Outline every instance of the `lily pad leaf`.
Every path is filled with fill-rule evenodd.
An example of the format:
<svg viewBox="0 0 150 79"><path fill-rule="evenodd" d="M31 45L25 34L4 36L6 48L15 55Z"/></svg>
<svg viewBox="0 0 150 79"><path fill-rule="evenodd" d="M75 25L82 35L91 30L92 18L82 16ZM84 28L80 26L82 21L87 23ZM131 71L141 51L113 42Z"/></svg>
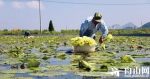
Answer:
<svg viewBox="0 0 150 79"><path fill-rule="evenodd" d="M27 73L34 72L32 70L28 69L17 69L19 70L15 69L10 69L12 70L6 70L0 71L2 73L14 74L17 73Z"/></svg>
<svg viewBox="0 0 150 79"><path fill-rule="evenodd" d="M146 55L142 54L135 54L131 55L133 58L145 58Z"/></svg>
<svg viewBox="0 0 150 79"><path fill-rule="evenodd" d="M74 74L81 76L91 76L95 77L106 76L115 76L110 72L77 72Z"/></svg>
<svg viewBox="0 0 150 79"><path fill-rule="evenodd" d="M0 78L3 79L12 79L14 76L14 74L0 74Z"/></svg>
<svg viewBox="0 0 150 79"><path fill-rule="evenodd" d="M130 62L128 63L132 62L135 62L134 58L130 55L125 55L121 57L122 62Z"/></svg>
<svg viewBox="0 0 150 79"><path fill-rule="evenodd" d="M150 66L150 62L142 62L141 64L145 66Z"/></svg>
<svg viewBox="0 0 150 79"><path fill-rule="evenodd" d="M63 72L49 72L43 73L39 72L37 73L31 73L28 75L39 76L58 76L63 75L67 75L67 73Z"/></svg>
<svg viewBox="0 0 150 79"><path fill-rule="evenodd" d="M27 65L28 68L34 67L38 67L40 65L40 61L39 63L38 61L33 59L34 60L30 60Z"/></svg>
<svg viewBox="0 0 150 79"><path fill-rule="evenodd" d="M29 77L17 77L14 79L33 79L35 78Z"/></svg>

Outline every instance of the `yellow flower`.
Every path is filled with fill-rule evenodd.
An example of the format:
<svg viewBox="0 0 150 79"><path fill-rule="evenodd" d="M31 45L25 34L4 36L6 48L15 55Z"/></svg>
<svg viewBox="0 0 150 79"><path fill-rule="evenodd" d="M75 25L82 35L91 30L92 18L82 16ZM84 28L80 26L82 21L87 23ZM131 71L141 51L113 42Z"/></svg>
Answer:
<svg viewBox="0 0 150 79"><path fill-rule="evenodd" d="M83 46L84 45L84 41L81 40L78 42L80 46Z"/></svg>
<svg viewBox="0 0 150 79"><path fill-rule="evenodd" d="M75 46L78 45L78 41L75 41L74 44Z"/></svg>
<svg viewBox="0 0 150 79"><path fill-rule="evenodd" d="M89 45L92 46L95 44L94 41L89 41Z"/></svg>
<svg viewBox="0 0 150 79"><path fill-rule="evenodd" d="M112 39L114 37L110 34L108 34L107 39Z"/></svg>
<svg viewBox="0 0 150 79"><path fill-rule="evenodd" d="M87 36L83 36L83 39L87 39L88 37Z"/></svg>
<svg viewBox="0 0 150 79"><path fill-rule="evenodd" d="M89 42L89 40L85 39L84 42L88 44Z"/></svg>

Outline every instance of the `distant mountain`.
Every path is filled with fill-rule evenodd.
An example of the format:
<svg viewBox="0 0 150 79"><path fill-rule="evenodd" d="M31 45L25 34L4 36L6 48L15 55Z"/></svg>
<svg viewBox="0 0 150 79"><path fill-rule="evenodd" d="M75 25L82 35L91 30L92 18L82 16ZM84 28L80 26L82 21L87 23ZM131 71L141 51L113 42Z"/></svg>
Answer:
<svg viewBox="0 0 150 79"><path fill-rule="evenodd" d="M133 29L140 28L131 22L130 22L122 26L118 25L120 24L115 24L109 27L109 29L125 29L130 30L128 29ZM149 23L149 25L150 25L150 24Z"/></svg>
<svg viewBox="0 0 150 79"><path fill-rule="evenodd" d="M150 28L150 22L149 22L145 24L140 27L141 28Z"/></svg>
<svg viewBox="0 0 150 79"><path fill-rule="evenodd" d="M122 29L132 29L139 28L137 26L130 22L122 26Z"/></svg>
<svg viewBox="0 0 150 79"><path fill-rule="evenodd" d="M122 29L122 28L119 24L115 24L110 27L112 29Z"/></svg>

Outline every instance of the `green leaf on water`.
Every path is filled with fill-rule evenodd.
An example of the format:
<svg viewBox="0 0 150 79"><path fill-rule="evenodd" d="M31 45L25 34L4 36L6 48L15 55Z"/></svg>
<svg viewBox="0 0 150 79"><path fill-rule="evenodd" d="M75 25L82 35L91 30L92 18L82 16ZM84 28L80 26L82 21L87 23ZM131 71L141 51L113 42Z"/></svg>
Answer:
<svg viewBox="0 0 150 79"><path fill-rule="evenodd" d="M100 70L94 65L89 63L89 62L82 60L80 61L79 62L78 67L80 68L84 68L86 70L91 71L95 71Z"/></svg>
<svg viewBox="0 0 150 79"><path fill-rule="evenodd" d="M35 67L31 68L28 69L32 70L36 70L39 71L44 70L48 70L48 68L42 67L38 68L40 67L36 68Z"/></svg>
<svg viewBox="0 0 150 79"><path fill-rule="evenodd" d="M29 73L29 75L38 76L56 76L67 75L67 73L65 72L47 72L43 73L40 72L36 73Z"/></svg>
<svg viewBox="0 0 150 79"><path fill-rule="evenodd" d="M39 67L40 64L41 63L36 60L33 59L29 61L27 65L28 68L35 67Z"/></svg>
<svg viewBox="0 0 150 79"><path fill-rule="evenodd" d="M55 56L54 57L54 58L58 58L60 60L65 60L67 57L65 53L59 53Z"/></svg>
<svg viewBox="0 0 150 79"><path fill-rule="evenodd" d="M51 66L47 66L45 67L49 69L46 70L58 70L71 71L78 71L79 70L78 65L55 65Z"/></svg>
<svg viewBox="0 0 150 79"><path fill-rule="evenodd" d="M15 77L15 79L33 79L35 78L29 77Z"/></svg>
<svg viewBox="0 0 150 79"><path fill-rule="evenodd" d="M28 69L12 69L10 70L6 70L0 71L2 73L12 74L19 73L27 73L34 72L32 70Z"/></svg>
<svg viewBox="0 0 150 79"><path fill-rule="evenodd" d="M136 67L141 67L141 64L139 63L133 63L135 62L131 63L123 63L119 62L121 63L116 63L109 67L109 68L114 67L123 69L127 67L133 68Z"/></svg>
<svg viewBox="0 0 150 79"><path fill-rule="evenodd" d="M150 62L142 62L141 64L144 66L150 66Z"/></svg>
<svg viewBox="0 0 150 79"><path fill-rule="evenodd" d="M100 70L102 72L107 72L108 70L108 66L106 65L101 65Z"/></svg>
<svg viewBox="0 0 150 79"><path fill-rule="evenodd" d="M46 60L50 58L50 56L48 57L49 56L45 56L41 58L44 60Z"/></svg>
<svg viewBox="0 0 150 79"><path fill-rule="evenodd" d="M134 58L130 55L123 55L121 58L122 62L126 62L129 63L131 62L135 62Z"/></svg>
<svg viewBox="0 0 150 79"><path fill-rule="evenodd" d="M6 60L5 59L5 64L18 64L22 63L21 60L20 62L18 58L10 58Z"/></svg>
<svg viewBox="0 0 150 79"><path fill-rule="evenodd" d="M1 59L0 62L0 64L5 64L10 62L6 59Z"/></svg>
<svg viewBox="0 0 150 79"><path fill-rule="evenodd" d="M133 58L145 58L146 55L142 54L135 54L131 55Z"/></svg>
<svg viewBox="0 0 150 79"><path fill-rule="evenodd" d="M73 59L71 60L78 59L82 59L82 56L80 55L70 55L69 58Z"/></svg>
<svg viewBox="0 0 150 79"><path fill-rule="evenodd" d="M90 76L94 77L107 76L114 76L109 72L77 72L74 74L81 76Z"/></svg>
<svg viewBox="0 0 150 79"><path fill-rule="evenodd" d="M49 53L49 50L46 49L41 52L43 53Z"/></svg>
<svg viewBox="0 0 150 79"><path fill-rule="evenodd" d="M0 78L3 79L13 79L14 78L14 74L0 74Z"/></svg>
<svg viewBox="0 0 150 79"><path fill-rule="evenodd" d="M60 57L65 57L67 55L64 53L58 53L57 55L58 59Z"/></svg>
<svg viewBox="0 0 150 79"><path fill-rule="evenodd" d="M117 54L114 52L107 52L110 54Z"/></svg>

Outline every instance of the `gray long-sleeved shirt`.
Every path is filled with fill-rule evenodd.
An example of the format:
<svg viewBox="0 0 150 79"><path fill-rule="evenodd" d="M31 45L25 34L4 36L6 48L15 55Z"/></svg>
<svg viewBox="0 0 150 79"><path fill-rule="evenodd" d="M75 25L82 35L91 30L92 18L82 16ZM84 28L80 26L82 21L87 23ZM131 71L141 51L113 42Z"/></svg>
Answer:
<svg viewBox="0 0 150 79"><path fill-rule="evenodd" d="M93 16L88 17L81 25L80 30L80 35L81 37L84 36L92 37L96 35L94 34L98 31L101 31L102 33L103 34L99 37L104 38L106 37L108 33L108 29L104 21L101 19L101 22L99 23L95 26L96 25L92 22Z"/></svg>

